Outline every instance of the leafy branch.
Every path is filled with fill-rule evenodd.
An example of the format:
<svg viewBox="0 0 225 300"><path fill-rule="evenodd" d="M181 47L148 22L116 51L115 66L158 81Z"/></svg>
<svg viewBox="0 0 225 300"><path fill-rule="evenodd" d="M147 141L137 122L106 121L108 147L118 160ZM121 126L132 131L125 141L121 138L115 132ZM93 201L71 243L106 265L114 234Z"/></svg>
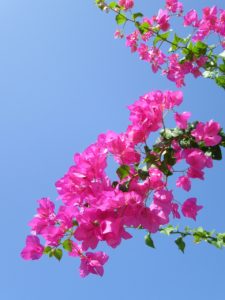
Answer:
<svg viewBox="0 0 225 300"><path fill-rule="evenodd" d="M225 233L218 233L213 230L214 231L207 231L200 227L193 229L186 227L183 231L179 230L178 226L169 225L161 228L160 227L159 232L168 236L174 235L178 236L175 241L175 243L179 249L180 250L184 253L185 247L186 247L185 238L188 237L192 237L195 244L199 244L203 241L220 249L222 249L225 245ZM145 241L146 245L152 248L155 248L155 246L150 233L148 233L145 237Z"/></svg>

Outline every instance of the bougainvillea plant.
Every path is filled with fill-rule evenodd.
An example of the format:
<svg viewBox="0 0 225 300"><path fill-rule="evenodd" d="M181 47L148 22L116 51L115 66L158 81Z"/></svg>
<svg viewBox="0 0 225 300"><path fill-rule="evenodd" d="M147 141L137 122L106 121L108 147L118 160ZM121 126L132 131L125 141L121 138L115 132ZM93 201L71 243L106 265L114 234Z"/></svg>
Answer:
<svg viewBox="0 0 225 300"><path fill-rule="evenodd" d="M43 198L38 201L37 213L29 223L31 231L26 240L26 244L20 255L26 260L40 259L44 254L61 260L64 250L72 257L80 258L80 275L84 277L91 273L102 276L104 272L103 266L108 260L107 253L95 250L101 241L114 249L124 240L132 238L129 228L146 231L145 244L154 248L153 234L160 233L176 236L175 242L179 249L184 253L186 237L192 236L196 244L204 241L219 248L225 247L225 234L205 230L201 227L193 229L186 226L183 230L170 224L171 220L190 218L195 220L203 208L202 202L190 193L193 180L205 180L204 169L213 167L213 161L222 159L221 147L225 147L225 135L219 123L213 120L207 122L193 121L190 112L178 112L177 108L183 103L183 95L181 91L164 91L156 90L143 95L134 103L128 107L130 112L129 123L125 131L119 134L111 131L98 135L97 141L81 153L74 156L74 163L63 177L56 182L56 189L63 204L56 210L54 203L48 198ZM185 76L192 73L195 77L202 76L213 79L220 87L225 88L225 53L220 49L225 48L225 10L214 7L204 9L201 18L194 9L184 14L183 4L175 0L167 0L164 9L160 9L157 15L149 18L140 13L133 13L134 0L123 0L108 3L104 1L96 0L96 4L101 10L114 12L117 25L122 25L122 29L116 29L115 38L126 38L126 44L133 52L137 52L140 58L151 65L153 72L159 71L179 87L185 84ZM177 33L170 40L172 33L170 22L170 18L180 18L185 26L191 27L193 33L182 39ZM108 158L113 157L117 166L116 179L110 179L106 171ZM176 199L174 189L182 189L188 193L186 199ZM211 33L218 37L218 45L207 45L207 38ZM135 27L133 32L126 35L124 25L130 21ZM169 115L173 117L175 128L168 128L165 123ZM150 134L158 132L158 139L153 141ZM170 179L173 175L176 179L176 187L171 184Z"/></svg>

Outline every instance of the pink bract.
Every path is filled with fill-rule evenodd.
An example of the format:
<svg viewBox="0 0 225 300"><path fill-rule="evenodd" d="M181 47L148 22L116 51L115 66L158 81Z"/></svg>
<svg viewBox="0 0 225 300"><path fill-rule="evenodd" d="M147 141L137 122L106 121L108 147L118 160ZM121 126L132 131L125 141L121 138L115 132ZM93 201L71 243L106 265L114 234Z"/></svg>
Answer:
<svg viewBox="0 0 225 300"><path fill-rule="evenodd" d="M202 209L204 207L200 205L197 205L197 199L195 198L189 198L183 203L182 208L182 212L185 217L194 219L195 221L196 219L196 218L198 211Z"/></svg>
<svg viewBox="0 0 225 300"><path fill-rule="evenodd" d="M36 260L40 259L43 254L44 248L40 243L40 241L38 237L37 236L33 236L29 235L31 236L27 236L26 241L26 245L24 249L23 249L21 253L21 257L26 260Z"/></svg>

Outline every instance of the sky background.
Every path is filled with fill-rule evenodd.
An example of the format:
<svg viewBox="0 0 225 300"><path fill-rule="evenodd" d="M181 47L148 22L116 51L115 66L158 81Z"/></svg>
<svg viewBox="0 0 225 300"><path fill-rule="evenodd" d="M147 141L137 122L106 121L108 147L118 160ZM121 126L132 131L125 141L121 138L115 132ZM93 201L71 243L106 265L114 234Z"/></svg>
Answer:
<svg viewBox="0 0 225 300"><path fill-rule="evenodd" d="M79 260L64 257L61 263L44 257L39 261L24 262L19 256L30 228L26 225L35 213L38 199L49 195L54 201L57 196L54 186L55 181L62 177L72 163L74 153L83 151L89 144L94 142L99 134L110 129L119 132L125 130L128 123L128 111L125 107L134 102L140 95L155 89L176 89L175 85L159 75L153 75L146 63L141 62L136 55L131 55L124 45L124 41L114 41L113 34L116 28L112 15L103 14L94 6L93 1L83 0L1 0L0 5L0 132L1 139L0 156L1 213L0 224L2 230L0 246L0 299L8 300L71 299L130 299L172 300L203 299L224 299L225 267L225 251L218 250L206 244L194 245L189 239L185 255L179 252L171 238L159 235L153 236L157 249L153 250L145 246L143 240L144 232L134 232L134 239L124 242L116 250L106 249L111 258L105 267L105 274L103 278L91 276L81 280L78 273ZM223 161L215 164L215 168L207 171L206 182L195 181L190 196L197 196L204 208L199 215L197 222L187 222L191 226L203 225L207 230L216 229L221 232L225 231L224 174L225 166ZM192 120L199 119L205 121L212 119L219 121L225 128L225 92L209 80L188 78L187 87L183 88L185 100L179 111L192 111ZM139 8L150 16L155 13L164 1L136 1ZM189 9L215 4L224 9L224 0L186 1L184 6ZM183 200L188 196L181 192L176 195Z"/></svg>

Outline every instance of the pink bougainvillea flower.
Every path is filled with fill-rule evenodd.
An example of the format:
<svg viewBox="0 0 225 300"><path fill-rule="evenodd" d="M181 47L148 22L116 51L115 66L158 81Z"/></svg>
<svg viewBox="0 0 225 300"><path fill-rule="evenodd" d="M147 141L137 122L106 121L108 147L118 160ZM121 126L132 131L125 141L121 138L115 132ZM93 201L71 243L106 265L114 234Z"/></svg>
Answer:
<svg viewBox="0 0 225 300"><path fill-rule="evenodd" d="M174 218L180 219L180 214L178 210L179 209L179 205L176 203L172 203L172 213Z"/></svg>
<svg viewBox="0 0 225 300"><path fill-rule="evenodd" d="M120 38L118 39L122 39L124 36L124 34L120 31L122 30L116 30L114 34L114 38L116 39Z"/></svg>
<svg viewBox="0 0 225 300"><path fill-rule="evenodd" d="M179 3L178 0L166 0L166 8L170 11L174 13L179 12L177 13L181 14L183 10L183 5L180 1Z"/></svg>
<svg viewBox="0 0 225 300"><path fill-rule="evenodd" d="M40 243L40 241L38 237L37 236L33 236L29 235L31 236L27 236L26 242L26 246L25 247L22 251L21 253L21 257L26 260L36 260L40 259L43 254L44 248Z"/></svg>
<svg viewBox="0 0 225 300"><path fill-rule="evenodd" d="M164 70L163 74L165 74L169 80L175 82L177 87L182 87L184 84L185 73L184 70L184 63L182 66L179 62L178 58L179 58L178 54L173 54L168 57L168 69L166 70Z"/></svg>
<svg viewBox="0 0 225 300"><path fill-rule="evenodd" d="M155 190L156 189L161 188L166 184L163 181L163 174L159 169L152 167L148 169L149 177L149 181L151 189Z"/></svg>
<svg viewBox="0 0 225 300"><path fill-rule="evenodd" d="M172 210L172 205L173 195L172 191L163 190L159 190L154 193L152 205L151 203L150 208L158 211L158 215L163 219L165 220L165 224L169 222L169 216Z"/></svg>
<svg viewBox="0 0 225 300"><path fill-rule="evenodd" d="M47 245L52 246L57 246L59 243L65 232L65 231L66 230L61 227L51 226L49 226L42 230L41 235L45 238L46 242Z"/></svg>
<svg viewBox="0 0 225 300"><path fill-rule="evenodd" d="M194 136L197 142L203 141L204 142L206 146L213 146L217 145L221 142L222 138L219 134L219 133L221 129L220 124L212 120L211 120L205 124L201 122L198 123L196 127L192 132L192 136Z"/></svg>
<svg viewBox="0 0 225 300"><path fill-rule="evenodd" d="M196 220L196 218L198 211L202 209L204 207L200 205L197 205L197 199L195 198L188 198L183 204L181 209L184 216L188 218L192 218L192 219Z"/></svg>
<svg viewBox="0 0 225 300"><path fill-rule="evenodd" d="M193 25L195 27L199 26L198 25L198 16L196 10L193 9L187 13L184 17L184 26L188 26Z"/></svg>
<svg viewBox="0 0 225 300"><path fill-rule="evenodd" d="M202 170L204 168L211 168L213 165L212 158L206 155L205 154L202 150L198 149L191 148L189 149L185 149L183 152L185 159L186 157L186 162L194 169L198 170Z"/></svg>
<svg viewBox="0 0 225 300"><path fill-rule="evenodd" d="M117 134L111 131L109 131L104 135L102 135L102 140L105 138L104 144L110 153L112 153L116 161L120 164L131 164L138 163L140 160L140 154L135 150L134 145L133 145L125 134Z"/></svg>
<svg viewBox="0 0 225 300"><path fill-rule="evenodd" d="M186 129L188 124L188 121L191 115L191 113L189 112L184 112L180 114L176 113L175 114L175 120L178 127L182 129Z"/></svg>
<svg viewBox="0 0 225 300"><path fill-rule="evenodd" d="M113 248L117 247L121 242L122 237L124 240L132 238L132 235L125 231L122 220L122 218L116 218L110 217L102 221L100 225L101 235L104 241L106 241L108 245L112 247Z"/></svg>
<svg viewBox="0 0 225 300"><path fill-rule="evenodd" d="M55 207L54 203L48 198L43 198L38 201L39 205L39 206L37 209L37 213L34 217L29 223L30 228L31 226L32 232L33 234L37 234L41 233L43 229L44 229L50 225L54 225L56 221L56 216L54 211Z"/></svg>
<svg viewBox="0 0 225 300"><path fill-rule="evenodd" d="M104 272L103 265L107 262L109 257L103 252L98 252L94 253L88 252L84 255L86 256L81 257L80 271L80 275L81 277L85 277L89 274L91 273L96 275L103 276Z"/></svg>
<svg viewBox="0 0 225 300"><path fill-rule="evenodd" d="M124 10L132 9L134 5L134 0L119 0L118 4L121 6L122 6L126 9Z"/></svg>
<svg viewBox="0 0 225 300"><path fill-rule="evenodd" d="M150 61L150 55L148 46L145 44L141 43L137 50L139 54L139 56L141 60Z"/></svg>
<svg viewBox="0 0 225 300"><path fill-rule="evenodd" d="M188 176L182 176L178 178L176 182L176 186L179 187L180 187L186 191L189 191L191 188L191 182Z"/></svg>
<svg viewBox="0 0 225 300"><path fill-rule="evenodd" d="M167 31L170 27L169 21L169 17L168 10L159 9L158 14L155 18L155 20L159 26L160 29L164 31Z"/></svg>
<svg viewBox="0 0 225 300"><path fill-rule="evenodd" d="M216 31L219 32L220 35L224 37L225 37L225 10L220 9L222 10L220 10L220 15L217 21L216 26Z"/></svg>
<svg viewBox="0 0 225 300"><path fill-rule="evenodd" d="M139 31L135 30L137 31L135 31L126 37L126 46L130 47L131 51L132 52L136 52L138 47Z"/></svg>
<svg viewBox="0 0 225 300"><path fill-rule="evenodd" d="M79 212L77 207L73 206L60 206L58 212L58 213L56 217L58 224L59 222L62 228L63 226L63 229L67 230L73 227L73 222L76 218Z"/></svg>
<svg viewBox="0 0 225 300"><path fill-rule="evenodd" d="M164 53L158 48L153 46L154 47L150 47L149 52L149 56L148 61L151 63L152 71L155 73L159 70L161 65L163 65L166 61L166 57Z"/></svg>

